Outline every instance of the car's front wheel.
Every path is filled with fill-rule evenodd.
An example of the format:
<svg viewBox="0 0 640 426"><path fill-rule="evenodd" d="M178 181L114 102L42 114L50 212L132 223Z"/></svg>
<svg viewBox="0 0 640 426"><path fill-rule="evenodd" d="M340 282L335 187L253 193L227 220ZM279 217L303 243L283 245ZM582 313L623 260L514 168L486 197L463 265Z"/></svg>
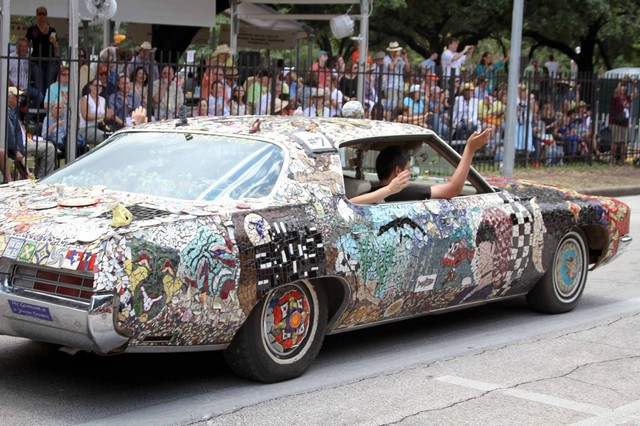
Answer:
<svg viewBox="0 0 640 426"><path fill-rule="evenodd" d="M299 281L274 288L258 303L234 338L231 344L224 353L227 363L238 374L245 377L269 383L294 378L306 371L319 352L324 336L327 319L327 312L324 292L307 281Z"/></svg>
<svg viewBox="0 0 640 426"><path fill-rule="evenodd" d="M552 314L568 312L574 308L582 294L587 280L589 257L585 234L577 228L567 233L557 246L551 266L546 272L542 278L527 295L527 301L532 308L539 311Z"/></svg>

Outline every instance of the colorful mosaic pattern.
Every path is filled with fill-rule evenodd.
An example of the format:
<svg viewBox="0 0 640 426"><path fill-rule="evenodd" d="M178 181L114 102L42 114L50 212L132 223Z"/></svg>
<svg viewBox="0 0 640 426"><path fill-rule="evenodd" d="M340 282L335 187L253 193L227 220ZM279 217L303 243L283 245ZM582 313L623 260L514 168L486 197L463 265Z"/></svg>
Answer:
<svg viewBox="0 0 640 426"><path fill-rule="evenodd" d="M103 188L66 188L65 197L96 197L97 203L84 207L57 207L41 210L31 208L56 202L57 192L52 186L23 181L0 187L0 256L8 261L93 276L95 292L111 292L117 296L116 327L131 337L129 346L146 346L161 336L167 346L228 344L260 298L272 289L287 289L269 304L272 343L283 351L301 342L309 315L306 299L287 285L296 281L322 279L323 285L336 286L347 300L333 303L341 308L331 326L338 330L499 297L526 293L549 267L554 249L565 232L578 224L602 226L611 236L601 261L605 262L617 252L620 237L629 231L629 212L627 206L613 199L584 196L571 191L500 178L490 179L490 184L501 188L500 192L440 200L363 206L351 205L344 197L342 169L336 146L355 137L365 140L431 134L422 128L361 120L290 118L264 118L257 133L249 133L254 118L203 118L178 129L185 132L209 132L266 139L287 149L286 169L270 197L237 201L191 202L109 191ZM148 214L134 219L127 227L112 228L110 210L117 204ZM174 123L164 122L138 127L133 131L159 130L176 131Z"/></svg>

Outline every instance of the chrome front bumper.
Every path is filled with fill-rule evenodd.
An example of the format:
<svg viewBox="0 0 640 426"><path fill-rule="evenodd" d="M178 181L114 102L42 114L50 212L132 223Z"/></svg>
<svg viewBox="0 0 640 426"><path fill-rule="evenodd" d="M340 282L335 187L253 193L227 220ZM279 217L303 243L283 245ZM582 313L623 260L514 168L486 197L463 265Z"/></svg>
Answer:
<svg viewBox="0 0 640 426"><path fill-rule="evenodd" d="M596 266L600 267L611 262L619 257L626 251L627 251L630 246L633 239L630 235L626 234L620 237L616 253L610 257L605 259L604 261L599 262Z"/></svg>
<svg viewBox="0 0 640 426"><path fill-rule="evenodd" d="M117 333L114 326L114 298L112 294L93 296L90 302L73 301L15 287L9 286L5 274L0 282L0 334L26 338L100 353L109 353L125 345L129 339Z"/></svg>

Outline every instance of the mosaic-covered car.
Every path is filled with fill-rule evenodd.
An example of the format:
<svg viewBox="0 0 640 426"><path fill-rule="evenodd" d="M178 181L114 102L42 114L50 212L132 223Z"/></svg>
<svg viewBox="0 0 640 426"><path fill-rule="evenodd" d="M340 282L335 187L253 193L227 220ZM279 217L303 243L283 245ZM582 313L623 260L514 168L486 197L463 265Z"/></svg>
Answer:
<svg viewBox="0 0 640 426"><path fill-rule="evenodd" d="M353 119L283 117L191 118L187 123L173 122L153 123L120 132L88 154L39 182L19 181L0 187L0 333L104 354L206 350L224 350L229 365L241 375L270 383L302 375L317 355L325 335L396 320L525 295L534 309L557 314L573 308L584 290L588 269L611 261L628 244L629 207L615 199L584 196L571 191L500 178L485 180L473 169L460 196L450 199L355 205L348 198L370 189L376 153L388 145L402 145L413 154L414 185L434 185L447 179L460 157L431 131L409 125Z"/></svg>

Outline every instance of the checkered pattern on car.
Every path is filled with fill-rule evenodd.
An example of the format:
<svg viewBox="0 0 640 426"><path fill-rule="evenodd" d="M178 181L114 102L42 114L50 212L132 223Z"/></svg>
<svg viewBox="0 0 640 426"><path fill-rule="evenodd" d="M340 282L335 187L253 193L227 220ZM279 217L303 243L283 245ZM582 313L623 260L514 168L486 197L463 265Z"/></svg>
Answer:
<svg viewBox="0 0 640 426"><path fill-rule="evenodd" d="M510 257L510 267L507 273L507 282L520 278L525 269L529 263L532 240L533 224L533 218L531 212L525 207L523 203L515 201L509 194L502 194L505 200L509 202L505 204L506 211L510 214L512 225L512 243Z"/></svg>

